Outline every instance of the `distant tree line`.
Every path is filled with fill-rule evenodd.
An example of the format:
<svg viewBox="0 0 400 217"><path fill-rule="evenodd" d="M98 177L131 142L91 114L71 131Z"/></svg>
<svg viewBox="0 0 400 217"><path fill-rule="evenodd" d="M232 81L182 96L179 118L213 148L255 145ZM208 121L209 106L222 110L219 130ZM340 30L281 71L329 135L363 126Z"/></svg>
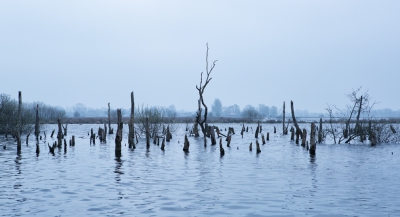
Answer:
<svg viewBox="0 0 400 217"><path fill-rule="evenodd" d="M36 110L36 106L39 105L39 121L40 126L49 123L56 123L57 119L65 117L66 111L61 107L57 107L48 105L42 102L35 102L31 103L22 103L21 120L21 129L23 133L28 133L33 131L34 127ZM1 93L0 96L0 134L12 134L16 132L17 128L17 118L18 102L9 95Z"/></svg>

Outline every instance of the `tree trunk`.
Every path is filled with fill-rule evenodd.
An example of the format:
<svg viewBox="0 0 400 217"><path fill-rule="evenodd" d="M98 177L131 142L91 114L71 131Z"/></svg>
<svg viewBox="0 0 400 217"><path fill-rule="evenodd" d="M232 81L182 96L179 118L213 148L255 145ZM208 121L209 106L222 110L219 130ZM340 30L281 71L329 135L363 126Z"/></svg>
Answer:
<svg viewBox="0 0 400 217"><path fill-rule="evenodd" d="M315 135L316 134L315 123L311 123L310 141L310 147L309 151L310 155L315 155L316 150L316 146Z"/></svg>
<svg viewBox="0 0 400 217"><path fill-rule="evenodd" d="M150 147L150 134L149 125L149 121L147 117L146 116L145 122L146 120L145 127L146 143L146 148L149 149Z"/></svg>
<svg viewBox="0 0 400 217"><path fill-rule="evenodd" d="M123 124L122 120L121 109L117 109L117 118L118 116L117 125L117 131L115 141L115 153L116 157L121 157L121 148L122 138Z"/></svg>
<svg viewBox="0 0 400 217"><path fill-rule="evenodd" d="M110 111L110 103L108 103L108 120L109 130L109 134L113 134L113 129L111 127L111 119L110 114L111 116Z"/></svg>
<svg viewBox="0 0 400 217"><path fill-rule="evenodd" d="M40 134L39 125L39 106L37 103L36 110L35 125L35 134L34 132L36 139L37 144L39 141L39 132Z"/></svg>
<svg viewBox="0 0 400 217"><path fill-rule="evenodd" d="M283 132L283 135L287 135L288 131L287 133L287 128L285 126L285 100L283 103L283 120L282 118L283 130L282 128Z"/></svg>
<svg viewBox="0 0 400 217"><path fill-rule="evenodd" d="M185 152L189 152L189 146L190 146L186 133L185 135L184 144L183 151Z"/></svg>
<svg viewBox="0 0 400 217"><path fill-rule="evenodd" d="M134 95L132 91L131 93L131 112L129 124L129 129L128 140L129 148L135 149L134 136Z"/></svg>
<svg viewBox="0 0 400 217"><path fill-rule="evenodd" d="M322 124L322 118L320 118L319 126L318 133L318 143L321 143L322 141L322 135L323 137L322 132L323 132L322 129L323 131Z"/></svg>
<svg viewBox="0 0 400 217"><path fill-rule="evenodd" d="M297 123L294 112L294 108L293 101L291 101L291 111L292 115L293 123L297 131L296 132L297 134L298 132L301 137L302 137L302 132L300 128ZM298 144L297 142L296 144Z"/></svg>
<svg viewBox="0 0 400 217"><path fill-rule="evenodd" d="M306 137L307 133L306 129L303 129L303 133L301 134L302 138L302 141L301 146L303 146L303 148L306 144Z"/></svg>
<svg viewBox="0 0 400 217"><path fill-rule="evenodd" d="M21 91L19 91L18 96L18 105L17 122L18 120L17 127L17 153L20 154L21 152L21 141L22 127L21 122L22 116L21 118L22 108L22 95Z"/></svg>
<svg viewBox="0 0 400 217"><path fill-rule="evenodd" d="M61 148L62 146L63 133L62 130L61 121L59 117L58 120L58 128L57 139L58 143L56 144L58 144L58 148Z"/></svg>

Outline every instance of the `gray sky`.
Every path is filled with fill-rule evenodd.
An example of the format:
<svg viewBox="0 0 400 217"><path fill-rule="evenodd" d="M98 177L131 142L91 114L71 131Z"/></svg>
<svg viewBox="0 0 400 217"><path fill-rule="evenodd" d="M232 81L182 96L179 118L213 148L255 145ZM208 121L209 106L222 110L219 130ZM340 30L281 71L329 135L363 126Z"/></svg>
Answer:
<svg viewBox="0 0 400 217"><path fill-rule="evenodd" d="M0 92L9 94L16 98L18 90L22 91L24 101L41 101L48 104L66 107L81 103L94 108L106 107L109 101L114 108L130 108L130 91L135 92L135 102L141 104L167 106L174 104L178 110L196 110L198 95L195 85L200 82L200 73L205 70L206 43L209 43L209 61L219 59L205 92L205 99L210 108L215 98L219 98L224 106L238 104L242 110L246 104L254 105L263 104L280 108L283 102L293 100L296 108L313 112L323 112L327 102L343 108L348 102L345 95L361 85L363 91L368 90L371 97L380 103L375 108L400 109L400 1L202 1L70 1L0 1Z"/></svg>

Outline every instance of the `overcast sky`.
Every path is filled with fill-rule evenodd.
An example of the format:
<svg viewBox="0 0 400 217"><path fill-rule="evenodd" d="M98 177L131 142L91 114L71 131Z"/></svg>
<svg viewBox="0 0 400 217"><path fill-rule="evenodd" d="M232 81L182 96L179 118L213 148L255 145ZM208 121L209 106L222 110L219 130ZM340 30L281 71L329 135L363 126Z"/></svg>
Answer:
<svg viewBox="0 0 400 217"><path fill-rule="evenodd" d="M172 104L179 110L195 111L197 107L198 92L195 87L200 82L200 73L205 71L206 42L209 44L209 61L218 60L211 75L212 79L205 91L205 100L210 108L215 98L219 98L224 106L236 104L242 109L249 104L256 106L260 104L281 108L284 101L294 100L295 108L312 112L324 112L327 103L343 107L348 103L346 94L361 86L379 103L375 108L400 109L400 1L217 1L80 1L0 1L0 93L10 94L15 99L21 90L25 102L41 101L54 106L73 107L77 102L93 108L107 107L109 101L113 108L130 108L130 92L134 91L136 104L167 106Z"/></svg>

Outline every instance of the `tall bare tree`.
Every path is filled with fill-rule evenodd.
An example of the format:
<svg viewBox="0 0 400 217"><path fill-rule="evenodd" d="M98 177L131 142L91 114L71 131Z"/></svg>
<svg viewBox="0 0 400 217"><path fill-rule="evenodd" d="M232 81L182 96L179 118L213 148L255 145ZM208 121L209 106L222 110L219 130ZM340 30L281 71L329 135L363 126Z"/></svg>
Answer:
<svg viewBox="0 0 400 217"><path fill-rule="evenodd" d="M201 77L199 86L196 85L196 89L197 89L199 94L198 105L198 110L196 116L196 124L200 125L200 127L203 133L204 137L204 144L206 147L206 133L205 124L207 120L208 110L208 108L204 101L204 97L203 96L206 86L208 85L212 78L211 79L210 75L214 68L217 61L218 60L214 60L211 66L209 66L208 59L208 54L209 48L207 42L206 47L207 47L206 54L206 77L204 83L203 82L203 72L201 72ZM204 112L202 112L202 111L204 107ZM203 117L201 116L203 113Z"/></svg>

